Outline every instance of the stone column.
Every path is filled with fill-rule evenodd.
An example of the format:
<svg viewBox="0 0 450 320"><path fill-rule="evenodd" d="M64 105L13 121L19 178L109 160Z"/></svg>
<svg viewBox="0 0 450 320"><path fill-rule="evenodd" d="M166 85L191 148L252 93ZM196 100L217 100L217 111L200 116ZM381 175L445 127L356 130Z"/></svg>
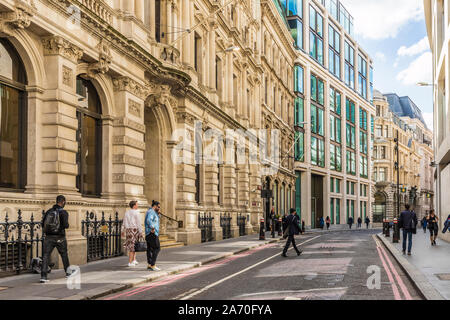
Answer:
<svg viewBox="0 0 450 320"><path fill-rule="evenodd" d="M135 15L137 19L143 22L144 22L144 0L135 0ZM127 0L130 2L132 2L132 0Z"/></svg>
<svg viewBox="0 0 450 320"><path fill-rule="evenodd" d="M165 28L166 32L165 36L166 40L166 43L169 44L172 42L172 33L175 29L170 28L173 27L172 20L172 0L166 0L166 26Z"/></svg>
<svg viewBox="0 0 450 320"><path fill-rule="evenodd" d="M145 161L144 157L145 145L144 137L146 130L144 123L144 100L146 96L144 86L132 79L127 77L121 77L113 80L114 92L114 96L116 103L116 118L114 122L113 144L112 148L113 158L113 172L112 176L113 192L125 198L134 198L138 200L144 201L144 189L145 179L144 175Z"/></svg>
<svg viewBox="0 0 450 320"><path fill-rule="evenodd" d="M155 23L156 19L155 14L155 0L148 0L149 2L149 26L151 31L150 35L150 39L155 40L155 36L156 28Z"/></svg>
<svg viewBox="0 0 450 320"><path fill-rule="evenodd" d="M68 200L68 204L66 209L69 213L69 222L70 228L67 232L68 247L70 261L74 264L83 264L87 263L86 246L86 240L81 234L81 230L79 222L80 216L78 210L73 210L70 202L80 198L76 184L76 178L78 171L76 160L78 145L76 136L78 127L76 108L78 101L76 94L76 67L83 54L82 50L63 38L57 36L42 39L44 54L44 64L46 68L46 73L53 75L47 79L47 89L44 93L44 102L42 108L42 131L41 135L42 151L42 159L40 170L42 174L40 183L47 196L52 198L58 194L65 194ZM56 268L61 267L59 260L55 260L57 263Z"/></svg>
<svg viewBox="0 0 450 320"><path fill-rule="evenodd" d="M186 34L185 34L183 39L182 42L182 61L185 66L193 65L191 63L191 54L192 48L190 45L190 35ZM182 2L182 24L184 29L186 30L190 28L190 0L185 0L183 1Z"/></svg>
<svg viewBox="0 0 450 320"><path fill-rule="evenodd" d="M209 33L209 39L208 54L207 58L208 62L204 65L208 65L209 80L208 80L210 88L215 89L216 69L215 67L216 61L215 62L216 56L216 35L215 31L217 27L217 23L215 19L211 19L209 23L211 29Z"/></svg>

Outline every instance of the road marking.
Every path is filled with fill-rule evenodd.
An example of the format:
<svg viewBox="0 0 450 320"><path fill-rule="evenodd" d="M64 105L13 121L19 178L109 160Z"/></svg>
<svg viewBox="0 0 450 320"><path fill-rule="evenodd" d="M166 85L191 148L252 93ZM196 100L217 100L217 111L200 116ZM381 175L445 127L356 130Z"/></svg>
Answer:
<svg viewBox="0 0 450 320"><path fill-rule="evenodd" d="M376 239L374 235L373 236L373 237L376 243L377 249L377 251L386 273L387 273L389 281L390 281L395 299L397 300L401 300L401 297L399 291L391 273L391 272L387 266L387 265L383 257L380 249L381 245L379 241Z"/></svg>
<svg viewBox="0 0 450 320"><path fill-rule="evenodd" d="M244 294L240 295L235 298L240 298L256 296L263 295L271 295L282 294L287 293L285 294L306 293L316 292L327 291L339 291L346 290L349 288L347 287L340 287L336 288L318 288L303 290L296 290L276 291L263 292Z"/></svg>
<svg viewBox="0 0 450 320"><path fill-rule="evenodd" d="M412 298L407 288L399 275L397 271L393 265L384 248L382 247L380 247L381 250L383 254L388 262L389 266L391 269L402 291L407 301L408 300L412 300Z"/></svg>
<svg viewBox="0 0 450 320"><path fill-rule="evenodd" d="M277 244L271 244L269 243L243 252L232 256L230 256L212 263L189 270L183 272L178 274L169 276L165 278L155 281L148 285L143 286L139 286L135 288L116 295L108 298L104 298L104 300L112 300L124 296L128 297L150 290L150 289L164 285L170 284L188 276L200 273L202 272L227 263L228 262L241 258L262 250L268 248L274 247Z"/></svg>
<svg viewBox="0 0 450 320"><path fill-rule="evenodd" d="M210 289L211 288L216 286L228 280L248 271L280 255L278 252L277 254L263 260L238 272L226 277L207 286L201 289L182 298L181 300L187 300L192 298ZM321 237L320 235L313 238L307 240L299 244L299 246ZM290 248L289 250L293 249L294 248Z"/></svg>

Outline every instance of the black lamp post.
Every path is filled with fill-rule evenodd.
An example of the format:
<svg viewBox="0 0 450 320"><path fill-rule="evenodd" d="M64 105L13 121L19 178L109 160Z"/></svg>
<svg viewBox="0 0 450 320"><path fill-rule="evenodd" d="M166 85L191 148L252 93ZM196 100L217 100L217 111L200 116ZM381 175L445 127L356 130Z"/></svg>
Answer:
<svg viewBox="0 0 450 320"><path fill-rule="evenodd" d="M398 223L398 221L400 210L400 195L399 176L400 176L399 172L400 168L399 161L399 133L397 129L397 137L393 140L396 144L395 148L396 156L395 168L397 171L397 209L394 218L398 220L394 222L393 239L393 243L398 243L399 241L400 235L400 231Z"/></svg>

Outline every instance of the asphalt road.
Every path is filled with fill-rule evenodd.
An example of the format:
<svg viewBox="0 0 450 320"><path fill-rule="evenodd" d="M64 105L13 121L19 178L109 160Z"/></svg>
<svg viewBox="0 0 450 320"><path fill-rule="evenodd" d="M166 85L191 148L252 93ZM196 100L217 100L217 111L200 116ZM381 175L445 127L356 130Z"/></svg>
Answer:
<svg viewBox="0 0 450 320"><path fill-rule="evenodd" d="M374 236L379 231L362 230L354 232L338 232L317 234L297 237L297 243L304 252L299 258L291 248L288 253L288 258L280 257L284 242L271 244L200 267L181 273L163 278L156 281L101 298L107 300L246 300L394 300L418 300L422 298L391 255Z"/></svg>

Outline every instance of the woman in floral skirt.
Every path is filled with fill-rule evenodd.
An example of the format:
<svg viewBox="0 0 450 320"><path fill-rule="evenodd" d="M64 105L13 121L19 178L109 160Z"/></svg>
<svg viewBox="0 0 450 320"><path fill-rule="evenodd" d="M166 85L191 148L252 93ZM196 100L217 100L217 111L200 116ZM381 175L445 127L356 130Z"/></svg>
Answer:
<svg viewBox="0 0 450 320"><path fill-rule="evenodd" d="M130 208L125 214L123 221L122 229L122 233L125 232L126 240L124 244L125 249L129 252L129 260L128 267L135 267L138 263L136 260L135 244L142 236L142 228L141 224L140 213L138 207L137 201L131 201L129 204Z"/></svg>

